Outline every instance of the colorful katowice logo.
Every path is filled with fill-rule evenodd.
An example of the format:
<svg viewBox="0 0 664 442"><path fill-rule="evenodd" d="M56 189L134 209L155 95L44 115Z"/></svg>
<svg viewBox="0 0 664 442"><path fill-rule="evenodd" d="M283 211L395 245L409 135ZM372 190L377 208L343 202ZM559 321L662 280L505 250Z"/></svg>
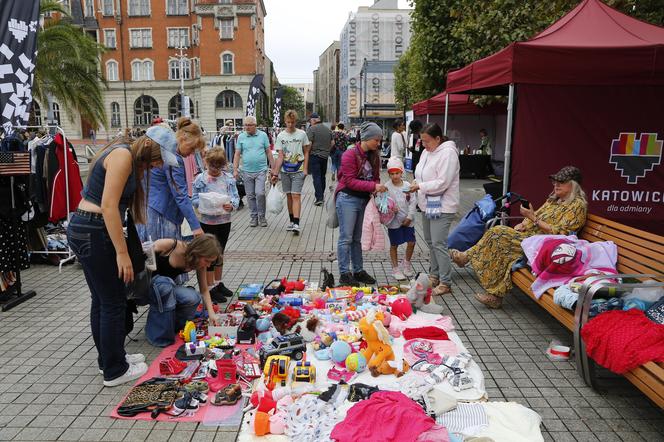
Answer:
<svg viewBox="0 0 664 442"><path fill-rule="evenodd" d="M616 170L621 173L621 176L627 179L627 184L636 184L639 178L642 178L656 166L661 163L662 151L664 141L657 139L657 133L641 133L638 139L636 133L623 133L621 132L618 139L614 139L611 146L610 163L614 165Z"/></svg>

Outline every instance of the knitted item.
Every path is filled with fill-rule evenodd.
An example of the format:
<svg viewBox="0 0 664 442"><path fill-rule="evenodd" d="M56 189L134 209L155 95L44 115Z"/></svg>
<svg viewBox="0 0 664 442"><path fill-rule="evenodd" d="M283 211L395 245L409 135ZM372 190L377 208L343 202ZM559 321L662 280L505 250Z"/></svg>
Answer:
<svg viewBox="0 0 664 442"><path fill-rule="evenodd" d="M618 374L623 374L647 362L664 362L664 325L657 324L649 320L641 310L632 309L627 311L616 310L603 313L591 320L582 328L581 335L586 345L587 354L599 364Z"/></svg>
<svg viewBox="0 0 664 442"><path fill-rule="evenodd" d="M402 332L404 339L409 340L413 339L420 338L431 340L450 340L446 331L438 327L428 326L419 328L407 328Z"/></svg>
<svg viewBox="0 0 664 442"><path fill-rule="evenodd" d="M356 310L354 311L348 311L347 310L346 315L349 321L358 321L362 318L366 316L368 312L368 310Z"/></svg>

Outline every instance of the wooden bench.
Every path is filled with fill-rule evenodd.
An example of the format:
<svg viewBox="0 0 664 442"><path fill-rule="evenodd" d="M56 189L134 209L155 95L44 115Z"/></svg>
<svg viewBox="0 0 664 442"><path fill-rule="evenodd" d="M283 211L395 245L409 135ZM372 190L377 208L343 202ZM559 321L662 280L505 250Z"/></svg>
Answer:
<svg viewBox="0 0 664 442"><path fill-rule="evenodd" d="M594 215L588 215L587 221L578 238L592 242L601 241L613 241L618 249L618 258L617 269L619 273L630 274L664 274L664 237L637 229ZM535 278L528 269L519 269L511 275L513 283L567 328L578 335L580 328L584 325L580 319L580 306L581 302L577 303L577 313L566 309L554 303L553 298L553 289L549 290L537 300L530 288ZM662 409L664 407L664 364L649 362L623 375Z"/></svg>

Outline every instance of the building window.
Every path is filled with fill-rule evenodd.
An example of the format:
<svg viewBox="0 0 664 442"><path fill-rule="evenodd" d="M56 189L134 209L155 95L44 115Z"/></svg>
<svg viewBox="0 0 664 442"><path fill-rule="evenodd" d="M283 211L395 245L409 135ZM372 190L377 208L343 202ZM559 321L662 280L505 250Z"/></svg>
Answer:
<svg viewBox="0 0 664 442"><path fill-rule="evenodd" d="M167 15L188 15L188 0L167 0Z"/></svg>
<svg viewBox="0 0 664 442"><path fill-rule="evenodd" d="M221 73L227 75L231 75L234 73L233 58L233 54L231 53L226 53L222 54L222 68Z"/></svg>
<svg viewBox="0 0 664 442"><path fill-rule="evenodd" d="M198 26L197 24L193 24L192 27L192 45L198 45L199 43L199 31Z"/></svg>
<svg viewBox="0 0 664 442"><path fill-rule="evenodd" d="M220 39L233 39L234 33L234 19L222 19L219 21L220 35Z"/></svg>
<svg viewBox="0 0 664 442"><path fill-rule="evenodd" d="M172 97L169 101L168 106L168 111L169 119L174 120L182 116L182 108L183 110L182 102L182 98L180 94L176 94L176 95ZM194 115L192 105L192 101L189 99L189 114L193 119Z"/></svg>
<svg viewBox="0 0 664 442"><path fill-rule="evenodd" d="M146 95L142 95L134 102L134 125L139 126L148 126L152 123L153 118L159 116L159 110L157 102L153 97Z"/></svg>
<svg viewBox="0 0 664 442"><path fill-rule="evenodd" d="M115 49L116 47L116 30L114 29L104 29L103 34L104 32L104 43L105 47L111 49Z"/></svg>
<svg viewBox="0 0 664 442"><path fill-rule="evenodd" d="M180 61L176 59L169 61L169 80L180 80ZM182 78L185 80L191 80L191 69L190 60L182 60Z"/></svg>
<svg viewBox="0 0 664 442"><path fill-rule="evenodd" d="M168 38L168 47L171 48L185 47L189 47L189 28L170 28L167 30Z"/></svg>
<svg viewBox="0 0 664 442"><path fill-rule="evenodd" d="M200 78L201 75L200 70L200 59L198 58L193 58L192 61L193 61L192 65L192 78Z"/></svg>
<svg viewBox="0 0 664 442"><path fill-rule="evenodd" d="M102 7L102 15L105 16L113 16L114 14L114 4L115 0L103 0L101 1Z"/></svg>
<svg viewBox="0 0 664 442"><path fill-rule="evenodd" d="M118 63L114 60L109 60L106 64L106 80L109 81L117 81L119 80L118 69Z"/></svg>
<svg viewBox="0 0 664 442"><path fill-rule="evenodd" d="M55 125L60 126L61 122L60 117L60 111L59 104L55 102L52 103L53 122Z"/></svg>
<svg viewBox="0 0 664 442"><path fill-rule="evenodd" d="M94 5L94 0L86 0L85 3L85 16L88 17L93 17L95 16Z"/></svg>
<svg viewBox="0 0 664 442"><path fill-rule="evenodd" d="M120 112L120 107L118 103L116 102L112 102L111 105L111 127L115 128L120 127L121 127Z"/></svg>
<svg viewBox="0 0 664 442"><path fill-rule="evenodd" d="M128 0L128 16L150 16L150 0Z"/></svg>
<svg viewBox="0 0 664 442"><path fill-rule="evenodd" d="M232 4L232 0L219 0L218 3L221 4Z"/></svg>
<svg viewBox="0 0 664 442"><path fill-rule="evenodd" d="M42 124L41 110L39 105L37 102L33 100L32 103L29 120L29 125L39 126L43 125Z"/></svg>
<svg viewBox="0 0 664 442"><path fill-rule="evenodd" d="M142 28L140 29L130 29L130 48L152 48L152 28Z"/></svg>
<svg viewBox="0 0 664 442"><path fill-rule="evenodd" d="M237 92L230 90L226 90L217 95L215 102L216 108L229 109L242 109L242 100L240 96Z"/></svg>
<svg viewBox="0 0 664 442"><path fill-rule="evenodd" d="M135 60L131 62L132 72L132 81L149 81L154 80L153 67L153 62L150 60Z"/></svg>

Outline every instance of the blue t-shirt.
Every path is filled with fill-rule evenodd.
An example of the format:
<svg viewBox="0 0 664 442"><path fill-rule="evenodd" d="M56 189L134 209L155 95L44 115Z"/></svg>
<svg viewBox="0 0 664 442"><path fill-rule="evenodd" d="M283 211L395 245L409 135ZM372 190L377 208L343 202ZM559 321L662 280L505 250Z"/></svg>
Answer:
<svg viewBox="0 0 664 442"><path fill-rule="evenodd" d="M268 166L266 151L269 147L269 140L265 132L257 130L255 135L250 135L245 131L240 134L237 140L237 147L242 157L242 171L250 173L255 173L267 170Z"/></svg>

